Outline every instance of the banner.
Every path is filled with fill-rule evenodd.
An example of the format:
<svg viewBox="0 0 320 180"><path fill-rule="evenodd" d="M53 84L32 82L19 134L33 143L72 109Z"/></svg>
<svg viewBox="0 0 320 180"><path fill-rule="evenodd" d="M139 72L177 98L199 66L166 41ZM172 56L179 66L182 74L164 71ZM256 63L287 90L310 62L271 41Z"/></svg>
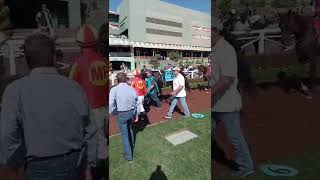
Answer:
<svg viewBox="0 0 320 180"><path fill-rule="evenodd" d="M165 82L174 81L172 80L176 77L175 76L172 70L165 70L164 73L164 80Z"/></svg>

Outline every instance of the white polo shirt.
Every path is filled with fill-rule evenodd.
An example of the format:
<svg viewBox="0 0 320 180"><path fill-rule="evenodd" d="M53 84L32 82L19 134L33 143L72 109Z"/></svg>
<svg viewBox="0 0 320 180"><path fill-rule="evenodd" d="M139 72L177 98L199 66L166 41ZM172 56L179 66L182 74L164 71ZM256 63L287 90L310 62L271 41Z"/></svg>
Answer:
<svg viewBox="0 0 320 180"><path fill-rule="evenodd" d="M178 86L182 86L184 88L175 96L178 97L186 97L185 83L185 79L182 74L179 73L174 79L173 82L173 89L174 91L180 87Z"/></svg>
<svg viewBox="0 0 320 180"><path fill-rule="evenodd" d="M222 37L213 48L213 57L212 61L213 65L213 85L217 83L223 76L228 77L233 77L234 80L231 86L227 89L225 93L222 93L219 98L219 95L213 95L213 106L212 110L215 112L231 112L240 111L242 105L241 98L240 94L237 87L238 85L238 76L237 57L235 49Z"/></svg>

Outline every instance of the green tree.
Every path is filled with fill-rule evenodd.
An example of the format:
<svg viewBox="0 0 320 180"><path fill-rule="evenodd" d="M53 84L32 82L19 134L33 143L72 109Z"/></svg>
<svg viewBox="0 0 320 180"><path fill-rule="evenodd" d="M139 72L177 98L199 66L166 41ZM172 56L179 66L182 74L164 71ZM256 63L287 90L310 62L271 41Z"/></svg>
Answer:
<svg viewBox="0 0 320 180"><path fill-rule="evenodd" d="M282 8L293 7L297 5L298 3L298 1L296 0L273 0L271 4L273 6L271 7Z"/></svg>
<svg viewBox="0 0 320 180"><path fill-rule="evenodd" d="M150 62L151 65L156 69L158 69L160 65L159 59L154 57Z"/></svg>
<svg viewBox="0 0 320 180"><path fill-rule="evenodd" d="M177 62L182 59L182 57L180 53L178 51L174 50L175 51L171 51L170 50L169 55L170 60L176 61Z"/></svg>
<svg viewBox="0 0 320 180"><path fill-rule="evenodd" d="M221 11L223 14L227 13L231 10L232 6L232 0L222 0L219 4L218 6Z"/></svg>
<svg viewBox="0 0 320 180"><path fill-rule="evenodd" d="M205 61L202 57L201 64L204 65L205 63Z"/></svg>
<svg viewBox="0 0 320 180"><path fill-rule="evenodd" d="M181 59L179 62L179 66L182 66L183 65L183 61Z"/></svg>

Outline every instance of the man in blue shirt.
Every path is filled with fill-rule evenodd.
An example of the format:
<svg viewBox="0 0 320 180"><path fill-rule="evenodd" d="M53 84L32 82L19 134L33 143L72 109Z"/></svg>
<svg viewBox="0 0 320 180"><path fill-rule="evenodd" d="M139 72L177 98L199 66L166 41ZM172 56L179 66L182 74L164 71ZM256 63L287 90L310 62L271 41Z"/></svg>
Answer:
<svg viewBox="0 0 320 180"><path fill-rule="evenodd" d="M90 121L89 114L89 104L85 93L81 87L75 82L63 76L59 75L57 70L54 67L54 61L55 45L53 40L44 34L35 34L28 37L25 41L25 54L28 66L32 70L29 75L10 84L6 88L2 98L2 104L0 124L0 162L10 167L17 168L25 165L26 169L26 179L39 179L43 180L52 179L59 179L64 180L75 179L79 179L83 166L87 166L87 178L91 177L91 169L96 166L97 156L97 145L96 126Z"/></svg>
<svg viewBox="0 0 320 180"><path fill-rule="evenodd" d="M137 105L138 101L138 96L134 88L127 84L127 76L124 72L117 73L117 80L119 84L110 90L109 99L109 112L117 117L118 126L119 128L125 153L125 157L127 161L132 162L133 160L133 156L134 138L133 134L132 125L133 121L136 116Z"/></svg>

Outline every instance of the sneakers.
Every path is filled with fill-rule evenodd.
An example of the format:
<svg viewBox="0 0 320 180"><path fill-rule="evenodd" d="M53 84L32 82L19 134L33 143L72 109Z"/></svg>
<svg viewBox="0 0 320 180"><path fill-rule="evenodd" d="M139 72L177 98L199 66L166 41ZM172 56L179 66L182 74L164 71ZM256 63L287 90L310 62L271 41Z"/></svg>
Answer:
<svg viewBox="0 0 320 180"><path fill-rule="evenodd" d="M239 177L244 178L249 176L255 173L254 172L253 170L236 170L238 171L233 171L231 174L231 176L235 177Z"/></svg>
<svg viewBox="0 0 320 180"><path fill-rule="evenodd" d="M167 116L169 115L163 117L166 119L172 119L172 116Z"/></svg>

